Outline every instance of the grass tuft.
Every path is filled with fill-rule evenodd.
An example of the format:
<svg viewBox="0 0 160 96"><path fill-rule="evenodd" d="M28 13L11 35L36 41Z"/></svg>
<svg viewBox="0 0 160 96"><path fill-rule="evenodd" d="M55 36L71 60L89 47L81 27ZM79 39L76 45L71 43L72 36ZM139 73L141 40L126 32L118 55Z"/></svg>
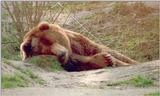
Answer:
<svg viewBox="0 0 160 96"><path fill-rule="evenodd" d="M23 71L22 72L31 78L34 79L38 78L38 76L34 74L32 70L31 69L27 69Z"/></svg>
<svg viewBox="0 0 160 96"><path fill-rule="evenodd" d="M157 92L153 93L146 94L143 96L160 96L160 92Z"/></svg>
<svg viewBox="0 0 160 96"><path fill-rule="evenodd" d="M37 83L43 85L45 83L44 80L42 80L39 76L35 75L31 69L27 69L21 72L25 73L23 74L27 74L26 75Z"/></svg>
<svg viewBox="0 0 160 96"><path fill-rule="evenodd" d="M129 85L137 87L146 87L153 86L153 82L154 84L153 80L152 80L141 75L136 75L138 76L135 76L128 80L114 82L107 84L107 86L111 86L124 85Z"/></svg>
<svg viewBox="0 0 160 96"><path fill-rule="evenodd" d="M147 87L153 85L153 80L150 79L140 75L136 76L125 82L132 85L133 85L137 87Z"/></svg>
<svg viewBox="0 0 160 96"><path fill-rule="evenodd" d="M5 64L10 64L12 63L7 60L8 59L2 58L2 60L4 63Z"/></svg>
<svg viewBox="0 0 160 96"><path fill-rule="evenodd" d="M36 65L45 69L49 71L55 72L56 71L60 71L64 69L60 66L61 64L56 60L52 57L47 57L47 56L43 58L44 57L38 56L40 57L34 57L29 60L29 63L37 64Z"/></svg>
<svg viewBox="0 0 160 96"><path fill-rule="evenodd" d="M13 88L22 87L26 87L31 83L36 82L34 83L42 85L46 82L40 78L36 75L35 75L31 69L27 69L25 70L21 70L23 71L21 72L25 74L18 73L13 74L15 75L3 75L2 78L2 88ZM32 82L28 79L30 78L33 82Z"/></svg>
<svg viewBox="0 0 160 96"><path fill-rule="evenodd" d="M26 80L25 81L23 76L19 74L14 74L16 75L6 75L2 76L2 88L11 88L22 87L26 87L28 84Z"/></svg>

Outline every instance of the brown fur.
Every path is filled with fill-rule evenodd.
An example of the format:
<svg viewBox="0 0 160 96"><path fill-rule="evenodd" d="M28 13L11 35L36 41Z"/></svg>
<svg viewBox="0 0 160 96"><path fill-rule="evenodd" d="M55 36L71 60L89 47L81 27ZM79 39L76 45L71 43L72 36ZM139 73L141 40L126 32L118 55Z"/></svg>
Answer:
<svg viewBox="0 0 160 96"><path fill-rule="evenodd" d="M70 64L75 67L67 70L69 71L80 71L85 70L102 68L107 66L114 65L120 66L132 64L136 64L137 62L133 60L128 57L123 55L120 53L105 46L101 45L98 44L90 40L86 37L80 34L79 33L64 29L59 26L55 24L50 24L46 22L43 22L39 24L39 25L35 27L29 32L24 36L24 39L21 45L21 51L23 59L24 60L27 58L38 55L49 55L53 56L59 60L62 64L64 67L68 64Z"/></svg>

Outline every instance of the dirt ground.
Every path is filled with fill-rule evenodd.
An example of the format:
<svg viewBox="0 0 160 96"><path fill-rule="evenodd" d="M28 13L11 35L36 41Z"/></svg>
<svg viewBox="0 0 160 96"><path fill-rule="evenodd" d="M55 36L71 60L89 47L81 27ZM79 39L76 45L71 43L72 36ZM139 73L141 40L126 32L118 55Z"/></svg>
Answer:
<svg viewBox="0 0 160 96"><path fill-rule="evenodd" d="M20 88L9 90L2 90L2 92L3 96L144 96L144 94L153 92L157 92L159 90L156 88L157 89L153 88L146 88L142 89L138 88L134 89L127 89L123 90L115 89L98 89L82 88L41 88L33 87L35 88L31 87L33 88Z"/></svg>
<svg viewBox="0 0 160 96"><path fill-rule="evenodd" d="M3 74L7 74L7 72L12 71L19 71L22 69L29 68L33 70L33 72L45 81L45 84L41 85L33 85L24 88L2 89L2 95L5 96L127 96L127 94L131 94L128 96L144 96L144 94L155 92L158 92L159 88L159 83L158 83L160 79L159 75L160 69L159 71L160 65L160 60L156 60L158 61L154 61L150 62L126 67L112 68L108 68L95 70L78 72L68 72L64 71L54 72L48 72L42 69L30 64L17 61L10 61L10 64L2 64L2 68ZM149 77L154 78L156 85L156 86L147 87L141 88L125 85L121 86L122 85L110 86L106 85L114 81L123 80L127 79L132 77L134 75L143 75ZM19 69L11 68L14 66L18 66Z"/></svg>

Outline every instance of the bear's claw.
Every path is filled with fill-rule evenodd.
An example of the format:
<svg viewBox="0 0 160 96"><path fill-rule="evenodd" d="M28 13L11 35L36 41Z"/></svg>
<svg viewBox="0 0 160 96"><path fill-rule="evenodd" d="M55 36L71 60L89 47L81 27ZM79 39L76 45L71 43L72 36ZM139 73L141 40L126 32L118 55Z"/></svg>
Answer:
<svg viewBox="0 0 160 96"><path fill-rule="evenodd" d="M111 61L113 61L111 57L111 54L105 54L104 57L106 61L108 67L109 66L113 66L113 62Z"/></svg>

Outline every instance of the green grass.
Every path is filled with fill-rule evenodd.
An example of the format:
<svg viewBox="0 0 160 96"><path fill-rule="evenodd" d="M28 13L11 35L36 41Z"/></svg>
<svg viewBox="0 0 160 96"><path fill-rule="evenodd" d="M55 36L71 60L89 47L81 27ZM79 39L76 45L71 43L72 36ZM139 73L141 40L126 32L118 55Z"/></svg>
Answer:
<svg viewBox="0 0 160 96"><path fill-rule="evenodd" d="M49 56L44 57L40 56L35 56L37 57L33 57L27 62L30 63L34 64L49 71L55 72L56 71L60 71L64 69L60 66L61 64L56 60L52 57L47 57ZM20 52L16 52L16 56L15 54L9 54L9 53L7 50L3 51L2 55L3 54L2 58L3 56L3 60L5 64L10 64L10 62L6 59L13 60L21 60L20 56ZM6 52L8 53L5 53Z"/></svg>
<svg viewBox="0 0 160 96"><path fill-rule="evenodd" d="M1 49L2 54L2 58L4 58L12 60L21 60L20 51L19 53L20 48L19 50L20 45L19 40L13 35L11 35L14 34L15 30L12 34L10 33L6 34L4 32L5 36L2 36L2 51Z"/></svg>
<svg viewBox="0 0 160 96"><path fill-rule="evenodd" d="M9 52L9 50L8 50L4 48L3 47L1 53L2 51L2 58L4 58L12 60L21 60L20 52L13 52L14 51L12 50L10 50ZM12 52L10 52L10 51L12 51Z"/></svg>
<svg viewBox="0 0 160 96"><path fill-rule="evenodd" d="M23 71L21 71L25 74L37 83L42 85L43 83L44 85L44 80L41 79L41 78L34 74L32 70L31 69L27 69Z"/></svg>
<svg viewBox="0 0 160 96"><path fill-rule="evenodd" d="M4 63L5 64L10 64L12 63L7 60L8 59L2 58L2 60Z"/></svg>
<svg viewBox="0 0 160 96"><path fill-rule="evenodd" d="M43 80L36 75L35 75L31 69L24 69L26 70L21 70L22 73L24 73L24 74L16 73L13 75L3 75L2 78L2 88L10 88L23 87L27 87L31 81L30 82L29 78L34 82L37 84L43 85L45 83L44 80Z"/></svg>
<svg viewBox="0 0 160 96"><path fill-rule="evenodd" d="M128 80L114 82L107 84L107 86L111 86L124 85L129 85L137 87L146 87L153 86L153 82L154 84L153 80L152 80L141 75L136 75L138 76L135 76Z"/></svg>
<svg viewBox="0 0 160 96"><path fill-rule="evenodd" d="M128 81L125 82L132 85L133 85L137 87L145 87L153 85L153 81L150 79L143 76L141 76L139 75L134 77Z"/></svg>
<svg viewBox="0 0 160 96"><path fill-rule="evenodd" d="M143 96L160 96L160 92L157 92L153 93L146 94Z"/></svg>
<svg viewBox="0 0 160 96"><path fill-rule="evenodd" d="M45 69L49 71L55 72L56 71L60 71L64 69L60 66L61 64L56 60L52 57L44 57L38 56L40 57L34 57L29 60L29 63L37 64L36 65Z"/></svg>
<svg viewBox="0 0 160 96"><path fill-rule="evenodd" d="M29 84L28 83L24 78L25 77L19 74L14 74L16 75L3 75L2 78L2 88L12 88L21 87L25 87Z"/></svg>
<svg viewBox="0 0 160 96"><path fill-rule="evenodd" d="M34 74L32 70L31 69L27 69L23 71L22 72L31 78L34 79L38 78L38 76Z"/></svg>

